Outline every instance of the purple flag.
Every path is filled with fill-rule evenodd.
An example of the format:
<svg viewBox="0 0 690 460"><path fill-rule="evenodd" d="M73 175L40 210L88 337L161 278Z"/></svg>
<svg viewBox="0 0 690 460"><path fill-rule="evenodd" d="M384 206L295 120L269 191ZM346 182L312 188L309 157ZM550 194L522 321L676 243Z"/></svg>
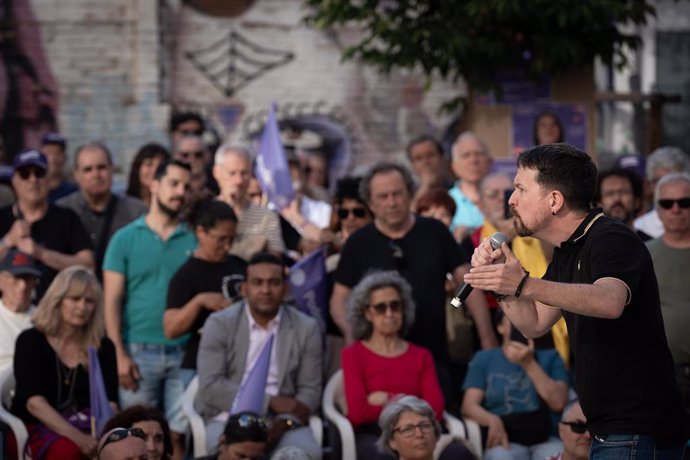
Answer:
<svg viewBox="0 0 690 460"><path fill-rule="evenodd" d="M275 105L271 105L262 136L256 161L256 176L263 190L267 195L269 202L279 211L287 207L294 198L294 192L292 186L291 177L280 136L280 132L275 115Z"/></svg>
<svg viewBox="0 0 690 460"><path fill-rule="evenodd" d="M88 349L90 406L92 434L98 439L106 422L115 415L109 403L105 388L103 377L96 349L91 346Z"/></svg>
<svg viewBox="0 0 690 460"><path fill-rule="evenodd" d="M246 378L242 383L236 395L228 414L231 415L244 411L252 411L261 414L264 412L264 398L270 363L271 351L275 335L273 332L269 337L250 371L248 373Z"/></svg>
<svg viewBox="0 0 690 460"><path fill-rule="evenodd" d="M294 299L299 310L315 318L319 324L322 334L325 334L327 311L328 306L327 285L327 277L324 252L322 248L319 248L303 258L290 268L289 280L290 292Z"/></svg>

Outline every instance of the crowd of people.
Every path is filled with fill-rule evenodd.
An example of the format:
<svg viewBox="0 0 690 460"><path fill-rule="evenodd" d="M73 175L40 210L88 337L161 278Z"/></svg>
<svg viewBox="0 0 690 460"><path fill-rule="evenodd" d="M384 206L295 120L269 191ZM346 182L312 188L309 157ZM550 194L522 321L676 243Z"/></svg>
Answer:
<svg viewBox="0 0 690 460"><path fill-rule="evenodd" d="M407 145L407 165L385 161L370 166L362 176L330 179L328 153L287 141L285 147L295 198L284 210L271 206L254 175L254 154L240 145L207 146L204 120L195 113L178 113L170 120L171 149L154 143L141 146L131 165L125 194L113 193L114 160L104 143L88 143L73 149L71 173L67 171L67 140L58 133L47 133L36 148L17 153L0 186L0 371L13 373L17 385L10 409L27 427L27 452L18 452L11 429L1 425L6 458L63 459L190 459L188 420L182 410L183 393L193 379L199 379L196 407L206 423L208 457L226 460L272 458L322 459L324 450L310 430L309 417L319 414L324 383L341 368L345 390L339 405L354 429L358 459L562 459L609 458L625 449L637 449L642 458L681 458L686 441L690 403L690 296L690 157L675 147L663 147L632 163L625 157L613 168L599 172L588 154L564 142L564 128L554 113L544 113L534 122L535 146L518 156L516 177L492 170L492 157L484 141L471 131L459 133L448 153L434 137L421 136ZM328 296L325 331L316 319L297 308L289 290L288 268L317 249L325 252ZM98 434L91 427L89 347L96 348L106 395L114 416ZM477 422L482 431L482 450L446 435L445 412ZM256 410L235 410L242 388L264 364L265 380ZM475 287L458 310L449 301L463 282ZM496 249L488 241L495 232L504 232L509 242Z"/></svg>

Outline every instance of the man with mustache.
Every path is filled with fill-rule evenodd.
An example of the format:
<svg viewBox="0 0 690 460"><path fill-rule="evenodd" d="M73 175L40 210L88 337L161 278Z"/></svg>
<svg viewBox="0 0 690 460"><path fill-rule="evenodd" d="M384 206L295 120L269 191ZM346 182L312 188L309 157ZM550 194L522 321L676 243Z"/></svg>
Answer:
<svg viewBox="0 0 690 460"><path fill-rule="evenodd" d="M163 330L162 318L165 310L168 285L176 271L189 257L197 244L195 235L180 221L180 213L185 203L191 180L190 165L174 160L159 164L150 187L151 201L149 212L116 232L106 250L103 266L106 331L116 347L121 406L125 408L138 404L163 405L170 426L174 450L173 458L181 459L184 451L183 436L186 430L186 420L182 412L182 398L184 387L180 372L184 345L187 335L167 340Z"/></svg>
<svg viewBox="0 0 690 460"><path fill-rule="evenodd" d="M491 290L501 295L501 307L514 325L527 337L538 337L552 326L561 316L565 318L575 359L574 364L575 386L593 438L590 459L628 458L681 458L687 439L687 415L682 406L682 397L674 376L674 365L664 329L657 278L650 253L640 239L629 227L591 207L596 192L597 168L587 153L569 144L560 143L538 146L521 153L517 161L518 169L509 203L513 209L514 223L519 236L531 235L555 246L554 255L543 278L531 277L505 243L494 251L486 238L474 252L471 271L463 279L476 289Z"/></svg>
<svg viewBox="0 0 690 460"><path fill-rule="evenodd" d="M635 229L633 224L636 217L641 208L643 200L643 186L641 178L632 170L623 168L615 168L600 173L598 179L598 187L595 202L602 208L605 215L619 220L635 231L644 242L652 238L642 231Z"/></svg>

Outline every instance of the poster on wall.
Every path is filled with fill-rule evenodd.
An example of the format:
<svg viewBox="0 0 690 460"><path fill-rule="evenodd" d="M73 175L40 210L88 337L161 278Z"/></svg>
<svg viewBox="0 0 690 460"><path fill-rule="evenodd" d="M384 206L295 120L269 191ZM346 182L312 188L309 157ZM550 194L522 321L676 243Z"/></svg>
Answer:
<svg viewBox="0 0 690 460"><path fill-rule="evenodd" d="M512 150L514 156L534 145L534 124L537 117L544 112L551 112L558 117L563 127L564 141L586 151L587 129L586 105L582 103L538 103L536 104L517 104L512 107L513 127Z"/></svg>

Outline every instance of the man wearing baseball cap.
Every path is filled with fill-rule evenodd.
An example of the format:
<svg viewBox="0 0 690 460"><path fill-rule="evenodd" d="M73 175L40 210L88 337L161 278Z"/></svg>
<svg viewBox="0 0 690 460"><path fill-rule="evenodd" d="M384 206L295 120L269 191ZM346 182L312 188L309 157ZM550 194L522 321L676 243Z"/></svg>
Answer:
<svg viewBox="0 0 690 460"><path fill-rule="evenodd" d="M48 168L46 157L39 151L34 149L22 152L14 157L12 183L17 199L16 204L0 208L0 258L4 257L10 249L15 248L33 258L42 274L40 284L36 287L37 299L40 299L60 269L75 265L83 265L93 269L93 253L90 246L90 240L78 216L71 210L48 203L48 181L46 176Z"/></svg>
<svg viewBox="0 0 690 460"><path fill-rule="evenodd" d="M16 338L22 331L31 327L31 317L35 308L31 302L34 289L42 275L31 257L15 249L10 249L0 263L0 292L2 296L0 300L0 372L12 365Z"/></svg>

